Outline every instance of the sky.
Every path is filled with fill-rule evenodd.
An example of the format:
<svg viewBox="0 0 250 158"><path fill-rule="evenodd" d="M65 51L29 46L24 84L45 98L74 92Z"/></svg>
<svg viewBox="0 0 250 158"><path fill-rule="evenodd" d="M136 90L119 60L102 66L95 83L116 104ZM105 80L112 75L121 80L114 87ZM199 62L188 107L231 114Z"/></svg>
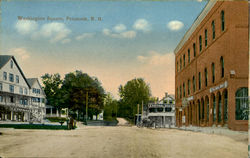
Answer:
<svg viewBox="0 0 250 158"><path fill-rule="evenodd" d="M62 77L67 73L79 70L90 75L98 78L106 92L110 92L115 98L119 99L118 88L121 85L125 85L127 81L136 78L143 78L150 85L152 96L162 98L167 91L170 94L174 94L175 64L175 57L173 51L181 39L205 6L207 2L198 0L188 1L160 1L156 2L148 1L108 1L104 2L98 1L63 1L1 1L1 28L0 55L14 55L18 62L26 77L39 78L46 73L52 74L56 73L60 73Z"/></svg>

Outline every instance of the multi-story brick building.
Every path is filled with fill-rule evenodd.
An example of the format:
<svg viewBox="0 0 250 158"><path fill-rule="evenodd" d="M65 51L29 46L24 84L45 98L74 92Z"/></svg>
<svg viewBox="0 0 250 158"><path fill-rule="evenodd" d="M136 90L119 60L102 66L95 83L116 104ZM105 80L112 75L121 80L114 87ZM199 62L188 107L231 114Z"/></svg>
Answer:
<svg viewBox="0 0 250 158"><path fill-rule="evenodd" d="M248 130L248 87L249 65L249 44L248 1L216 1L210 0L179 43L174 51L175 55L175 76L176 120L177 126L187 125L200 126L228 126L229 129L236 130Z"/></svg>
<svg viewBox="0 0 250 158"><path fill-rule="evenodd" d="M15 56L0 55L0 120L24 121L37 121L42 122L45 115L45 101L46 97L44 92L37 78L26 78L14 57Z"/></svg>

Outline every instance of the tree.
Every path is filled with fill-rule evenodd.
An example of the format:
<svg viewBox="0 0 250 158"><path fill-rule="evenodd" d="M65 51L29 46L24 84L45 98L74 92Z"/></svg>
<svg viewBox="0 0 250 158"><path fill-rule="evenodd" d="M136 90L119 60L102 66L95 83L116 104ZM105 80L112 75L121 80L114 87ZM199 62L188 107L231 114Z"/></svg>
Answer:
<svg viewBox="0 0 250 158"><path fill-rule="evenodd" d="M112 95L110 94L112 93L108 93L105 98L104 103L104 120L106 120L110 121L116 119L117 115L118 101L114 99Z"/></svg>
<svg viewBox="0 0 250 158"><path fill-rule="evenodd" d="M88 98L88 116L93 117L91 116L96 115L100 113L103 108L103 104L105 95L105 92L101 85L101 84L96 77L90 77L87 73L83 73L80 71L74 71L76 72L72 72L65 75L65 78L62 85L62 88L64 92L64 104L68 106L71 110L76 111L76 110L81 111L82 111L84 115L86 113L85 108L86 110L86 101Z"/></svg>
<svg viewBox="0 0 250 158"><path fill-rule="evenodd" d="M133 120L134 117L137 112L137 104L140 104L140 106L143 100L145 106L148 102L151 96L151 91L149 85L145 83L145 81L141 78L136 78L129 81L125 84L125 86L120 85L119 90L120 99L119 108L118 112L119 116L125 117L131 120Z"/></svg>
<svg viewBox="0 0 250 158"><path fill-rule="evenodd" d="M62 98L63 92L61 90L62 82L63 82L60 75L58 73L54 74L49 74L47 73L41 77L44 86L43 88L46 95L47 103L47 104L55 107L59 109L61 109L63 104L63 96Z"/></svg>

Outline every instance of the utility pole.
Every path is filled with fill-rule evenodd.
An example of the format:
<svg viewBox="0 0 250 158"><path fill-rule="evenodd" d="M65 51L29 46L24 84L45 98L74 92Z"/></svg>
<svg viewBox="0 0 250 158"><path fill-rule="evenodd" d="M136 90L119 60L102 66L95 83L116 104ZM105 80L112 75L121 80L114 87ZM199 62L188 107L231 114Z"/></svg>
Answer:
<svg viewBox="0 0 250 158"><path fill-rule="evenodd" d="M86 124L87 126L88 114L88 90L86 93Z"/></svg>
<svg viewBox="0 0 250 158"><path fill-rule="evenodd" d="M137 104L137 120L136 124L138 125L139 119L139 104Z"/></svg>
<svg viewBox="0 0 250 158"><path fill-rule="evenodd" d="M142 103L141 116L141 122L142 122L143 110L143 101L142 99Z"/></svg>

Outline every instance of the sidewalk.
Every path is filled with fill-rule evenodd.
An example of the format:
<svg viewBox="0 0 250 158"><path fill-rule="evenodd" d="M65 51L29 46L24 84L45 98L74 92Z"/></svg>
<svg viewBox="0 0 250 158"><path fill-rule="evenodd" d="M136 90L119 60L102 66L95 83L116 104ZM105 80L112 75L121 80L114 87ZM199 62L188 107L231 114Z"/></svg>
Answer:
<svg viewBox="0 0 250 158"><path fill-rule="evenodd" d="M29 124L29 122L24 122L12 121L8 120L6 121L0 121L0 124ZM58 122L42 122L44 123L38 122L33 122L33 124L37 124L52 125L62 125ZM63 125L67 125L67 124L66 120Z"/></svg>
<svg viewBox="0 0 250 158"><path fill-rule="evenodd" d="M231 130L227 127L200 127L192 126L188 126L186 127L179 127L181 128L175 127L174 129L189 131L198 132L209 134L214 134L228 137L236 141L243 142L241 143L249 144L248 137L248 131L235 131Z"/></svg>
<svg viewBox="0 0 250 158"><path fill-rule="evenodd" d="M185 127L184 125L184 127L176 128L177 129L190 131L199 132L211 134L215 134L230 135L244 135L248 136L248 131L235 131L231 130L227 127L205 127L189 126Z"/></svg>

